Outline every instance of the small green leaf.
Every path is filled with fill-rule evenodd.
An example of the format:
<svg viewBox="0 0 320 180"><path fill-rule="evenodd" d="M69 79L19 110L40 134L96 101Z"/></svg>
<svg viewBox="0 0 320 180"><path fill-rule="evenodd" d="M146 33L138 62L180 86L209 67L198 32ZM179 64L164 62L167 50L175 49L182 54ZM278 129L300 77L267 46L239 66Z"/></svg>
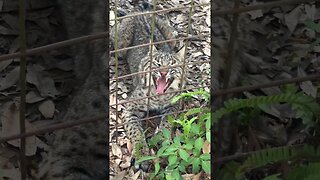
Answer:
<svg viewBox="0 0 320 180"><path fill-rule="evenodd" d="M142 156L144 157L140 157L136 162L138 164L144 161L151 160L157 158L154 156Z"/></svg>
<svg viewBox="0 0 320 180"><path fill-rule="evenodd" d="M193 151L192 152L195 157L197 157L201 154L201 150L197 149L193 149Z"/></svg>
<svg viewBox="0 0 320 180"><path fill-rule="evenodd" d="M212 132L208 131L206 133L206 138L209 143L211 143L211 133Z"/></svg>
<svg viewBox="0 0 320 180"><path fill-rule="evenodd" d="M204 142L205 141L201 138L198 138L195 142L195 148L200 151L203 146Z"/></svg>
<svg viewBox="0 0 320 180"><path fill-rule="evenodd" d="M205 160L210 160L210 158L211 158L209 153L204 153L206 154L202 154L200 157L200 159Z"/></svg>
<svg viewBox="0 0 320 180"><path fill-rule="evenodd" d="M210 172L211 166L210 168L211 164L210 166L210 161L201 161L202 164L201 165L203 170L208 174L212 173Z"/></svg>
<svg viewBox="0 0 320 180"><path fill-rule="evenodd" d="M178 136L174 137L173 142L174 140L174 142L177 146L181 146L181 136Z"/></svg>
<svg viewBox="0 0 320 180"><path fill-rule="evenodd" d="M162 130L163 134L166 139L171 139L171 134L169 130L165 128L165 129Z"/></svg>
<svg viewBox="0 0 320 180"><path fill-rule="evenodd" d="M195 134L200 134L200 126L197 124L193 124L191 127L191 132L193 132Z"/></svg>
<svg viewBox="0 0 320 180"><path fill-rule="evenodd" d="M180 149L179 152L180 157L187 162L188 162L189 155L184 149Z"/></svg>
<svg viewBox="0 0 320 180"><path fill-rule="evenodd" d="M157 161L154 166L155 166L155 175L159 172L160 168L160 163L161 162Z"/></svg>
<svg viewBox="0 0 320 180"><path fill-rule="evenodd" d="M157 155L158 157L161 156L168 147L166 146L161 147L157 152Z"/></svg>
<svg viewBox="0 0 320 180"><path fill-rule="evenodd" d="M307 19L304 23L306 26L307 27L319 33L320 31L320 24L318 23L316 23L309 19Z"/></svg>
<svg viewBox="0 0 320 180"><path fill-rule="evenodd" d="M193 142L191 141L189 142L185 145L185 147L187 150L191 150L193 147Z"/></svg>
<svg viewBox="0 0 320 180"><path fill-rule="evenodd" d="M178 96L176 96L172 98L171 103L174 104L180 99L183 97L180 95Z"/></svg>
<svg viewBox="0 0 320 180"><path fill-rule="evenodd" d="M178 167L179 171L185 173L186 173L186 168L183 164L179 164Z"/></svg>
<svg viewBox="0 0 320 180"><path fill-rule="evenodd" d="M168 115L167 118L167 119L171 126L172 125L173 126L174 125L174 121L175 119L172 115Z"/></svg>
<svg viewBox="0 0 320 180"><path fill-rule="evenodd" d="M177 150L178 150L178 148L173 146L169 146L166 150L165 152L168 153L169 152L173 152Z"/></svg>
<svg viewBox="0 0 320 180"><path fill-rule="evenodd" d="M166 147L170 145L170 141L171 140L167 139L162 142L162 146L165 146Z"/></svg>
<svg viewBox="0 0 320 180"><path fill-rule="evenodd" d="M178 158L176 154L172 155L170 155L168 159L169 161L169 166L170 166L174 165L177 161Z"/></svg>
<svg viewBox="0 0 320 180"><path fill-rule="evenodd" d="M175 168L172 172L172 178L175 180L179 180L181 177L178 170L176 169Z"/></svg>
<svg viewBox="0 0 320 180"><path fill-rule="evenodd" d="M192 164L192 172L194 173L198 173L200 170L200 159L196 158L196 160L195 158Z"/></svg>
<svg viewBox="0 0 320 180"><path fill-rule="evenodd" d="M166 157L171 155L175 155L177 153L175 152L166 152L162 154L158 157Z"/></svg>

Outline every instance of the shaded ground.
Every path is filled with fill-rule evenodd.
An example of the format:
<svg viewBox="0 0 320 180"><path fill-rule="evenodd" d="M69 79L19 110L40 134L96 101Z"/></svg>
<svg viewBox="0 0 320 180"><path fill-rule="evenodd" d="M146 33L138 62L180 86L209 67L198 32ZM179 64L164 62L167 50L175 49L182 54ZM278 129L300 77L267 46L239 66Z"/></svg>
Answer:
<svg viewBox="0 0 320 180"><path fill-rule="evenodd" d="M241 63L240 74L237 84L231 86L250 85L263 83L271 81L305 76L308 74L319 72L319 31L314 27L319 27L319 3L307 3L299 5L288 5L243 13L239 17L238 33L235 48L236 52L234 60ZM256 116L243 112L232 119L231 131L225 139L232 139L230 148L226 150L225 155L229 155L280 146L288 146L308 142L314 138L311 131L306 128L298 114L292 107L285 103L261 107L262 115ZM213 38L214 52L216 52L214 61L224 61L228 54L226 45L231 31L230 24L232 16L213 17ZM296 84L296 88L305 94L310 96L319 102L319 81L312 82L308 81ZM235 96L245 98L254 97L260 95L273 95L278 94L284 91L283 87L273 87L253 91L240 93ZM254 170L246 176L249 179L262 179L275 170L282 170L275 165L269 168ZM214 10L219 10L228 9L233 7L233 3L224 1L215 1ZM251 5L263 3L259 1L241 0L241 6Z"/></svg>
<svg viewBox="0 0 320 180"><path fill-rule="evenodd" d="M26 131L32 131L59 122L67 110L68 101L72 98L69 94L77 88L77 82L73 74L73 61L68 54L67 50L60 49L43 53L44 54L27 57L27 92L26 99L27 105L26 120ZM65 38L65 32L61 31L61 22L59 18L59 13L52 0L33 0L27 2L27 15L26 19L27 41L27 48L32 48L60 41ZM0 123L1 131L1 137L7 136L19 133L19 111L18 107L19 101L19 59L13 59L0 62L0 101L1 119ZM18 32L18 1L5 1L0 3L0 8L1 12L0 19L0 54L13 53L19 51ZM20 176L19 169L19 151L20 142L16 140L1 145L0 150L0 178L5 177L15 179ZM28 172L29 177L33 175L38 161L52 143L52 133L46 133L40 136L32 136L27 138L27 145L26 149Z"/></svg>

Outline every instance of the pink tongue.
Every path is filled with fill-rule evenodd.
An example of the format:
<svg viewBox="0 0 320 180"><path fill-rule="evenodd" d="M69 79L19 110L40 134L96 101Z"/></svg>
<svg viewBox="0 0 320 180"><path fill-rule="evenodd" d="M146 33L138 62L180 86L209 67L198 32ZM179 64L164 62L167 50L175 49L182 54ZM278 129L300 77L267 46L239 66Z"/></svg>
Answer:
<svg viewBox="0 0 320 180"><path fill-rule="evenodd" d="M165 76L161 76L157 81L157 89L156 90L158 94L163 94L166 86L166 80Z"/></svg>

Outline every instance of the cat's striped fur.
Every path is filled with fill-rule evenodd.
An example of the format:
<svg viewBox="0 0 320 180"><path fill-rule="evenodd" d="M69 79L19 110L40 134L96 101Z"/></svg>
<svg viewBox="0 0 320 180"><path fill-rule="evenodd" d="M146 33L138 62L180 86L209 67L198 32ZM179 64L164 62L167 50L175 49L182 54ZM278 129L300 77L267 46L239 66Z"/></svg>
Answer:
<svg viewBox="0 0 320 180"><path fill-rule="evenodd" d="M185 80L182 78L183 67L175 67L166 69L153 71L150 78L149 72L138 75L133 78L133 80L135 87L129 98L131 100L147 96L150 88L150 96L151 96L149 104L150 105L149 110L161 114L167 113L172 110L170 103L170 101L177 93L166 94L162 95L163 93L167 93L178 90L184 86ZM146 71L150 70L150 64L152 69L155 69L167 66L182 65L185 47L178 52L174 52L174 47L175 43L164 43L157 46L150 46L140 47L136 49L131 49L124 53L120 53L120 57L126 58L130 68L131 73ZM121 39L118 44L118 48L124 48L130 46L134 46L149 43L152 35L152 15L141 15L124 19L111 30L111 39L115 42L115 28L117 28L118 36L119 38L121 34ZM143 99L125 104L124 121L124 127L128 137L131 141L133 145L133 157L137 154L135 153L147 155L148 153L148 147L146 141L142 124L139 120L146 117L148 109L148 99ZM153 39L154 42L176 38L177 34L173 27L166 21L155 15ZM161 123L162 125L168 127L165 118L164 116ZM138 144L142 145L141 149L136 148ZM154 96L158 94L160 96Z"/></svg>

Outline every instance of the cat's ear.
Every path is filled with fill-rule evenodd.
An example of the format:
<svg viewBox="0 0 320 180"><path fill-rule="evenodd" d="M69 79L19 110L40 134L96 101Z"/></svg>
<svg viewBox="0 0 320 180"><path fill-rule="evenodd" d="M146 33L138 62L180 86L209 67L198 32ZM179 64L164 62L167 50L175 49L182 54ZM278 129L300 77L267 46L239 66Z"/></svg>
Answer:
<svg viewBox="0 0 320 180"><path fill-rule="evenodd" d="M154 46L153 44L149 46L149 55L152 51L152 54L154 54L158 53L158 51L155 46L155 44ZM151 39L150 42L151 44Z"/></svg>
<svg viewBox="0 0 320 180"><path fill-rule="evenodd" d="M183 61L185 57L185 53L186 47L184 46L176 53L176 57L180 60L178 61Z"/></svg>

